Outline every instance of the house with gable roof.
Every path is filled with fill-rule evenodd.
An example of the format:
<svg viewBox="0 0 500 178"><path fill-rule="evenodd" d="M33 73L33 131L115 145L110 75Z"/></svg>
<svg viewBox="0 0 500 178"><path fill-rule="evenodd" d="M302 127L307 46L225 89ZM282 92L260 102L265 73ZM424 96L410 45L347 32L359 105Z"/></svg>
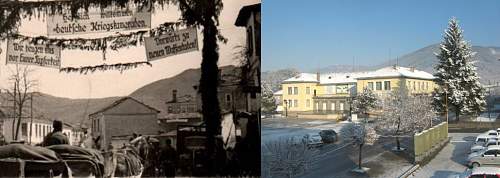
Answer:
<svg viewBox="0 0 500 178"><path fill-rule="evenodd" d="M89 115L89 119L91 120L91 129L92 137L95 138L100 137L99 143L101 148L107 149L108 145L111 145L116 148L121 147L124 140L117 140L112 138L123 138L128 139L128 137L134 133L145 135L155 135L161 130L157 120L159 120L157 116L160 111L137 100L131 97L124 97Z"/></svg>

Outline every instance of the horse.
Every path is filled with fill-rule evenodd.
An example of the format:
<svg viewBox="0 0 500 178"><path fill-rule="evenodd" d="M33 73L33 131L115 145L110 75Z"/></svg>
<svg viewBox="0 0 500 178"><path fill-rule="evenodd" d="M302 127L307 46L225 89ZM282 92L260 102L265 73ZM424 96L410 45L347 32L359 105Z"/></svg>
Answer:
<svg viewBox="0 0 500 178"><path fill-rule="evenodd" d="M100 152L104 158L104 177L141 177L144 167L138 152L136 148L131 146L127 146L123 148L117 148L105 151L100 151ZM94 138L88 136L79 146L83 147L97 150L100 137Z"/></svg>

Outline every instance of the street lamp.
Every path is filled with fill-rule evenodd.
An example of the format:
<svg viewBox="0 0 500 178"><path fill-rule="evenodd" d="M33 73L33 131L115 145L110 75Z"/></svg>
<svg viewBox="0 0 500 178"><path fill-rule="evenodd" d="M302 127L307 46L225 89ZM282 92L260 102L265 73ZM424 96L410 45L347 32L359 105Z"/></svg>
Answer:
<svg viewBox="0 0 500 178"><path fill-rule="evenodd" d="M287 110L288 106L288 102L285 98L284 102L285 106L285 118L287 118Z"/></svg>

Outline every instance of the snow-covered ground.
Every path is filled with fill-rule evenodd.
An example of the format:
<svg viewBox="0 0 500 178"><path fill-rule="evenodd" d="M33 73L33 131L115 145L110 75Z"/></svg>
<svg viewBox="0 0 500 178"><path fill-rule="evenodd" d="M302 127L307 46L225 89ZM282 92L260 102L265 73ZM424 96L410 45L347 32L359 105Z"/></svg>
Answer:
<svg viewBox="0 0 500 178"><path fill-rule="evenodd" d="M298 136L302 136L308 134L318 134L321 130L332 129L338 133L342 127L346 123L338 123L334 120L323 120L301 119L267 119L262 121L262 135L261 140L262 144L271 141Z"/></svg>
<svg viewBox="0 0 500 178"><path fill-rule="evenodd" d="M473 121L482 122L495 122L498 117L500 114L500 113L491 113L491 115L490 115L487 113L482 113L481 115L474 119L473 120Z"/></svg>

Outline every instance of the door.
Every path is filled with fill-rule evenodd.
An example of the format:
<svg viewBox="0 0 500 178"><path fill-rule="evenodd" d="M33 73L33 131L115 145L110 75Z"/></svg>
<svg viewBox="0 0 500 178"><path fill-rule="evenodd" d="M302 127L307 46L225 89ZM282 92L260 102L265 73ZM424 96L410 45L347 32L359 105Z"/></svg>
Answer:
<svg viewBox="0 0 500 178"><path fill-rule="evenodd" d="M490 151L486 151L483 155L483 159L482 157L480 164L483 165L489 165L494 164L494 163L497 159L496 154L497 156L497 150L488 150Z"/></svg>

